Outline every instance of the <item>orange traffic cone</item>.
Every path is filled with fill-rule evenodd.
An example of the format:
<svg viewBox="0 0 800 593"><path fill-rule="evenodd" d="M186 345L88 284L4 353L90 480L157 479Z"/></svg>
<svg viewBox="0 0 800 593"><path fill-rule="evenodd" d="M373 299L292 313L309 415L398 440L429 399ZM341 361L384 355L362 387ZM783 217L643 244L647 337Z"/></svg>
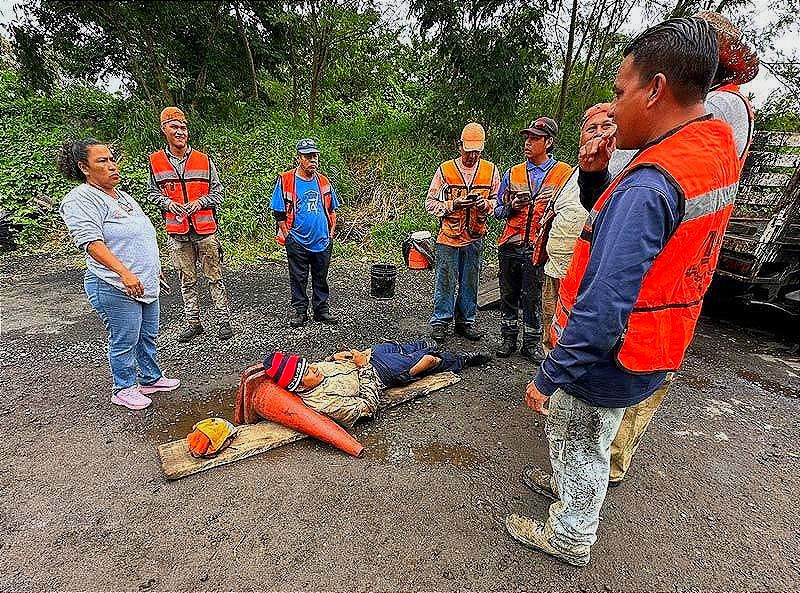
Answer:
<svg viewBox="0 0 800 593"><path fill-rule="evenodd" d="M262 382L268 378L265 375L265 370L262 364L258 364L250 366L243 372L240 381L237 391L236 403L234 413L234 422L237 424L251 424L258 421L259 419L248 402L252 400L252 395L257 387ZM250 397L247 396L249 391Z"/></svg>
<svg viewBox="0 0 800 593"><path fill-rule="evenodd" d="M244 382L244 418L257 417L268 419L328 443L351 455L359 457L365 448L340 426L330 419L307 406L300 397L257 375L251 374Z"/></svg>

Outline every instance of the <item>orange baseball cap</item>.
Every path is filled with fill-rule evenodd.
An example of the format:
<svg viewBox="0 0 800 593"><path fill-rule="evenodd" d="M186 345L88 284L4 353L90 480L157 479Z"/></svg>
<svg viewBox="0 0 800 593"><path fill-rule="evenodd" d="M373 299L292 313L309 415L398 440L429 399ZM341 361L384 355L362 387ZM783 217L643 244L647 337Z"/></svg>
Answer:
<svg viewBox="0 0 800 593"><path fill-rule="evenodd" d="M186 123L187 120L183 111L176 107L168 107L163 109L160 115L160 123L163 124L173 120L178 120Z"/></svg>
<svg viewBox="0 0 800 593"><path fill-rule="evenodd" d="M472 122L465 126L461 134L461 140L462 146L465 151L483 151L485 146L485 131L481 124Z"/></svg>

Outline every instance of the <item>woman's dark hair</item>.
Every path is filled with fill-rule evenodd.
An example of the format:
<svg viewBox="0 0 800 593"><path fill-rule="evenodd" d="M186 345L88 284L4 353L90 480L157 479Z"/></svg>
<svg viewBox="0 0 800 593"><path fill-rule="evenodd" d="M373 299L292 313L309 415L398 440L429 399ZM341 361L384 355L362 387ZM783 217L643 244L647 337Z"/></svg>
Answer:
<svg viewBox="0 0 800 593"><path fill-rule="evenodd" d="M86 182L86 177L77 164L81 162L88 165L88 147L95 145L104 145L105 143L91 137L78 140L71 140L65 141L58 153L57 158L57 166L62 175L70 179L82 182Z"/></svg>
<svg viewBox="0 0 800 593"><path fill-rule="evenodd" d="M716 34L712 26L704 20L695 18L680 18L667 20L647 30L630 42L623 52L624 56L632 55L634 65L639 69L640 79L644 82L648 82L658 73L663 73L677 100L684 105L703 100L708 91L717 68L719 51Z"/></svg>

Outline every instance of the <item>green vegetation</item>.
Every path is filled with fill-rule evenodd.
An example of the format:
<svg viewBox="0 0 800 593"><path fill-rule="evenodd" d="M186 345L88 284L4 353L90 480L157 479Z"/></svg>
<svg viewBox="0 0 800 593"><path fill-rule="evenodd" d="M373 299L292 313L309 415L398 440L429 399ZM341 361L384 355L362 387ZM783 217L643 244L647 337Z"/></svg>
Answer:
<svg viewBox="0 0 800 593"><path fill-rule="evenodd" d="M293 165L294 144L300 137L313 136L322 143L322 169L331 177L342 202L338 247L340 255L399 258L399 243L411 230L436 229L436 221L424 211L424 194L439 162L456 154L454 142L466 121L480 121L488 131L486 157L504 169L521 159L520 128L539 115L553 116L561 125L554 156L575 163L579 122L585 107L609 98L613 75L630 31L630 14L642 14L647 23L693 14L705 5L699 0L654 5L643 0L582 0L533 6L519 0L473 0L460 4L428 0L409 0L407 14L391 14L392 7L369 0L289 0L281 4L252 0L211 0L204 2L121 0L33 0L15 5L15 15L0 43L0 208L12 212L19 227L18 242L25 249L56 248L68 244L56 205L73 184L59 177L53 160L64 139L91 136L110 142L120 156L124 185L146 208L159 228L159 213L145 203L147 153L161 146L157 115L165 105L179 105L189 115L192 143L215 158L227 191L220 213L222 238L234 260L277 254L269 201L277 173ZM787 0L773 4L774 16L762 29L753 30L750 0L725 2L725 13L748 31L755 45L771 56L761 62L781 79L786 88L771 98L757 124L772 129L797 129L798 71L794 57L779 55L770 41L797 27L798 14ZM113 80L122 87L116 95L100 90ZM488 245L500 227L493 221Z"/></svg>

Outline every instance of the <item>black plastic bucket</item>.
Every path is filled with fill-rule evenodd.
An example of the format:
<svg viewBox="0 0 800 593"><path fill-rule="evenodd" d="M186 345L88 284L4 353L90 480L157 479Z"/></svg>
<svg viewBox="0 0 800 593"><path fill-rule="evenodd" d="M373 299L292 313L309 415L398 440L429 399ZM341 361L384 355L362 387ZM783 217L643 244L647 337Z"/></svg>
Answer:
<svg viewBox="0 0 800 593"><path fill-rule="evenodd" d="M394 297L395 291L397 271L396 266L389 264L373 264L371 268L371 297L378 299L390 299Z"/></svg>

